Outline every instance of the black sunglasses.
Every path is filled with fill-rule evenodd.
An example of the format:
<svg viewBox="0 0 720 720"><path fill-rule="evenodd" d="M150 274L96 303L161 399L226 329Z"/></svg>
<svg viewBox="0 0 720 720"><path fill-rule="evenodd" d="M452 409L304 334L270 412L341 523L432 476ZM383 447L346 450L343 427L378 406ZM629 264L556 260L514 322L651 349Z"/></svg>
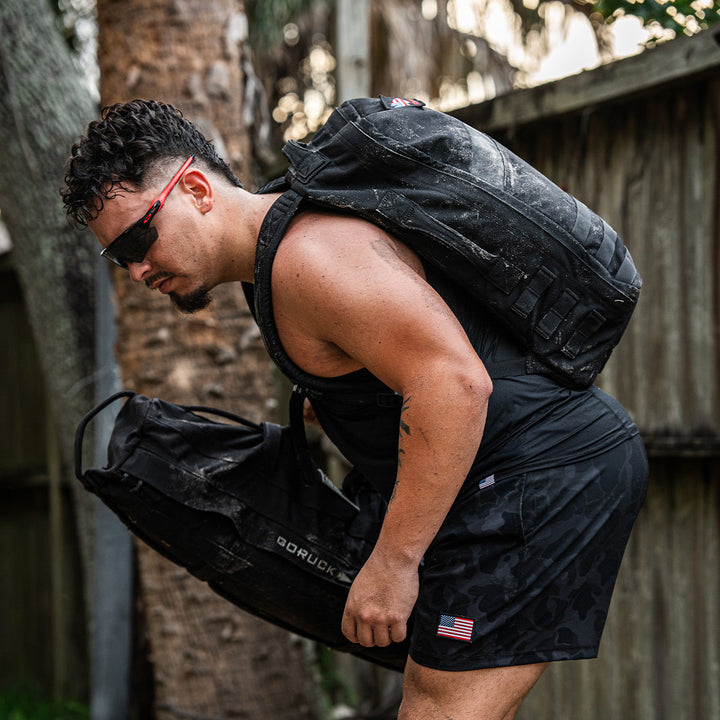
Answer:
<svg viewBox="0 0 720 720"><path fill-rule="evenodd" d="M131 262L142 262L149 249L158 237L157 229L149 225L153 218L162 207L170 193L179 181L184 173L194 160L194 156L190 156L154 201L141 219L123 232L105 248L101 251L101 255L116 265L126 270Z"/></svg>

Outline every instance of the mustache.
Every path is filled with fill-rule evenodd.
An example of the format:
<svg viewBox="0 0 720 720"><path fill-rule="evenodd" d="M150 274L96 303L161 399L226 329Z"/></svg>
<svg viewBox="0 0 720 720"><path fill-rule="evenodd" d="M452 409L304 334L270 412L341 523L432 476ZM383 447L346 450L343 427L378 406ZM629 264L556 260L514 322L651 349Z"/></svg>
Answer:
<svg viewBox="0 0 720 720"><path fill-rule="evenodd" d="M145 280L145 284L149 289L155 284L172 276L172 274L167 272L159 272L152 275Z"/></svg>

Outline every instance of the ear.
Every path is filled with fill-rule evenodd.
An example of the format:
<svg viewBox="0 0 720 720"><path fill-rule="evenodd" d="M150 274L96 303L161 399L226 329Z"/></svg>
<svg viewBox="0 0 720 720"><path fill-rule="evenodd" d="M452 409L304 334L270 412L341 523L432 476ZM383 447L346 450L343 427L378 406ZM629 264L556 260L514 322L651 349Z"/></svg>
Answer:
<svg viewBox="0 0 720 720"><path fill-rule="evenodd" d="M214 203L214 195L213 186L208 176L200 170L191 167L183 176L180 183L184 191L190 194L197 209L203 214L212 210Z"/></svg>

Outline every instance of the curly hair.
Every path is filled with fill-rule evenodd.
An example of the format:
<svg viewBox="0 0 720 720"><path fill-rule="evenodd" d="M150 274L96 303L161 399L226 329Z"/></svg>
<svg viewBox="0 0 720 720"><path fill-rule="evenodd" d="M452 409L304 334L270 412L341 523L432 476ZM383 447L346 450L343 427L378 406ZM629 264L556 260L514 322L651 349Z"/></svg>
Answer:
<svg viewBox="0 0 720 720"><path fill-rule="evenodd" d="M184 159L191 155L207 169L216 171L233 185L243 187L225 161L220 158L211 142L207 140L194 124L183 117L181 111L171 105L156 101L134 100L130 102L116 104L103 108L101 119L89 123L86 135L73 145L70 158L65 167L65 186L61 191L66 215L78 226L86 226L102 209L104 199L113 198L118 189L127 190L126 182L142 190L150 171L161 160L175 158Z"/></svg>

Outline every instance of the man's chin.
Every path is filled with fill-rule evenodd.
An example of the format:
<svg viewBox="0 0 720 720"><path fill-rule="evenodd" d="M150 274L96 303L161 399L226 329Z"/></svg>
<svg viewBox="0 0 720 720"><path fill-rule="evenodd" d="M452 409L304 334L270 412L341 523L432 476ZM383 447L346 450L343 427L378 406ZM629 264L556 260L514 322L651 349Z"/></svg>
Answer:
<svg viewBox="0 0 720 720"><path fill-rule="evenodd" d="M172 291L168 295L177 309L186 314L191 314L202 310L208 307L211 303L213 299L209 289L205 287L202 287L189 293L181 295Z"/></svg>

